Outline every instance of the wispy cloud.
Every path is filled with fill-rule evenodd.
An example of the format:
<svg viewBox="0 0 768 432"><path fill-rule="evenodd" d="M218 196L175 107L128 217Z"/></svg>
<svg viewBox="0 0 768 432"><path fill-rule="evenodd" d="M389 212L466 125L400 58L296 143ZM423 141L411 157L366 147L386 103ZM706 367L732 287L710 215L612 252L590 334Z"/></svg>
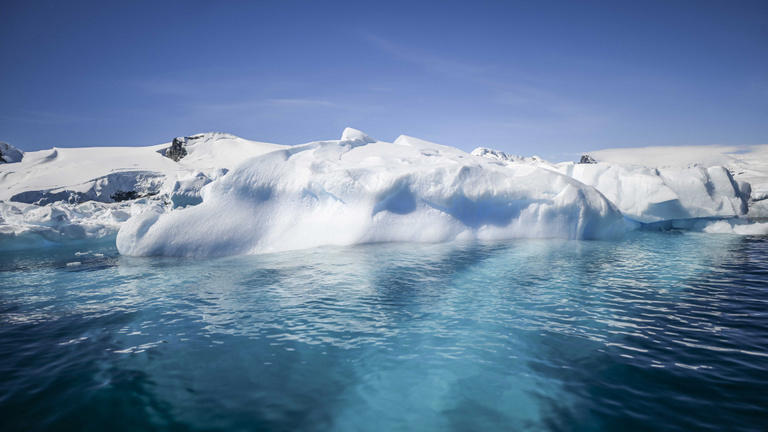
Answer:
<svg viewBox="0 0 768 432"><path fill-rule="evenodd" d="M381 51L398 60L410 63L430 72L461 80L459 85L475 87L475 94L491 94L487 103L504 106L501 111L513 119L505 123L503 127L531 129L559 126L566 124L575 125L582 121L584 125L595 125L605 121L606 117L598 114L596 109L587 102L567 97L554 90L541 77L516 70L506 70L491 64L477 64L421 52L417 48L403 46L376 34L363 33L364 38Z"/></svg>
<svg viewBox="0 0 768 432"><path fill-rule="evenodd" d="M243 112L247 111L256 112L268 110L292 110L333 109L351 109L349 105L342 104L321 98L261 98L259 99L237 100L211 103L203 102L191 105L196 111L203 112Z"/></svg>
<svg viewBox="0 0 768 432"><path fill-rule="evenodd" d="M514 112L531 116L557 118L581 117L588 113L594 113L595 109L588 104L542 88L524 85L512 85L497 93L495 97L495 102L508 107Z"/></svg>
<svg viewBox="0 0 768 432"><path fill-rule="evenodd" d="M339 105L328 100L320 99L294 98L274 98L272 99L267 99L263 101L264 103L277 106L296 107L328 107L332 108L339 107Z"/></svg>
<svg viewBox="0 0 768 432"><path fill-rule="evenodd" d="M441 74L460 77L464 77L481 74L489 69L487 66L467 63L444 57L438 56L411 48L403 46L377 35L370 33L363 33L364 38L377 48L395 58L418 66L430 71Z"/></svg>
<svg viewBox="0 0 768 432"><path fill-rule="evenodd" d="M0 119L8 121L28 123L33 124L58 125L82 122L94 120L90 117L69 113L54 112L37 110L27 110L23 109L14 111L9 114L0 114Z"/></svg>

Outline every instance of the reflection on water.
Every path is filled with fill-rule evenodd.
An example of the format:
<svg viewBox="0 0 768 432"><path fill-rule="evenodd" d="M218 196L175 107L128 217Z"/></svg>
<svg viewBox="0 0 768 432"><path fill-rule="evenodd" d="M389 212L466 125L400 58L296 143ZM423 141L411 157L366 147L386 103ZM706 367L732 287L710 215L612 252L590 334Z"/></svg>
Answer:
<svg viewBox="0 0 768 432"><path fill-rule="evenodd" d="M5 430L396 430L604 430L760 430L767 422L768 367L768 242L766 238L642 232L623 242L525 241L436 245L373 245L210 260L119 257L110 244L77 245L30 252L0 252L0 429Z"/></svg>

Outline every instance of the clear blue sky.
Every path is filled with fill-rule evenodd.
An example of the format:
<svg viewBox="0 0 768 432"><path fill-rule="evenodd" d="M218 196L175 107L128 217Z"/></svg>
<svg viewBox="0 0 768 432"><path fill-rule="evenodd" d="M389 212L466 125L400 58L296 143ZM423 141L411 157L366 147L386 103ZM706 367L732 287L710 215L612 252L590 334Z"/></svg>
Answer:
<svg viewBox="0 0 768 432"><path fill-rule="evenodd" d="M347 124L386 141L405 133L468 150L481 145L518 153L565 159L582 150L619 146L695 144L768 144L768 1L489 2L305 1L105 1L0 1L0 138L28 151L56 146L150 145L201 131L227 131L247 138L289 144L338 137Z"/></svg>

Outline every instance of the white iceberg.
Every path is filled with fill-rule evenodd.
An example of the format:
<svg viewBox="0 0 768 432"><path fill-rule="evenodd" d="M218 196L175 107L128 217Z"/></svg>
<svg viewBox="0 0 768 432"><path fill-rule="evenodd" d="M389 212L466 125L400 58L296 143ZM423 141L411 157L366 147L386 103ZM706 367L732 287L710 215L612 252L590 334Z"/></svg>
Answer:
<svg viewBox="0 0 768 432"><path fill-rule="evenodd" d="M750 193L748 184L739 185L733 178L727 169L721 166L680 168L652 168L636 165L622 165L599 162L592 164L579 164L567 163L555 165L557 170L599 190L620 209L625 216L638 222L647 223L679 219L738 217L747 213Z"/></svg>
<svg viewBox="0 0 768 432"><path fill-rule="evenodd" d="M611 238L630 228L679 229L738 234L763 234L768 213L768 146L734 147L701 146L602 150L582 156L580 162L551 163L536 156L525 157L480 147L471 153L404 136L391 143L377 141L357 130L347 128L340 139L290 146L251 141L223 133L208 133L175 138L172 143L143 147L60 148L24 153L3 142L0 169L0 239L5 247L28 234L48 242L118 235L119 251L135 255L186 255L201 256L267 252L316 246L396 241L436 242L457 239L502 239L516 237Z"/></svg>
<svg viewBox="0 0 768 432"><path fill-rule="evenodd" d="M750 183L743 179L739 180L727 167L714 163L718 161L740 167L725 155L707 157L702 163L692 162L690 157L686 160L681 153L700 155L714 150L705 146L703 150L684 149L665 148L661 153L667 157L659 157L657 148L608 150L595 152L582 156L583 163L566 162L553 164L536 157L526 158L484 148L476 148L472 154L503 162L511 166L529 164L559 172L597 189L621 210L622 214L633 221L645 224L665 221L710 218L733 218L747 215L754 197ZM629 152L635 157L626 157Z"/></svg>
<svg viewBox="0 0 768 432"><path fill-rule="evenodd" d="M768 145L753 145L751 146L678 146L607 149L589 153L601 162L627 166L632 165L658 168L662 171L669 170L721 166L727 169L738 186L741 194L745 194L748 201L748 211L747 216L755 218L768 218Z"/></svg>
<svg viewBox="0 0 768 432"><path fill-rule="evenodd" d="M281 145L250 141L224 133L208 133L185 137L185 157L176 162L162 155L172 145L168 143L146 147L116 147L60 148L24 153L5 143L0 144L4 164L0 162L0 239L14 239L27 234L35 234L49 241L69 240L114 235L122 222L145 207L167 202L176 208L201 202L199 194L204 185L224 174L244 159L287 147Z"/></svg>
<svg viewBox="0 0 768 432"><path fill-rule="evenodd" d="M212 256L280 251L326 245L347 245L377 242L437 242L458 239L500 239L520 237L551 237L577 239L598 239L620 236L625 228L622 215L606 198L594 189L560 173L530 165L510 166L468 154L457 149L403 136L392 143L376 141L359 131L347 128L340 140L315 142L276 151L247 160L226 175L204 187L201 204L168 212L157 206L123 224L116 238L119 252L128 255Z"/></svg>

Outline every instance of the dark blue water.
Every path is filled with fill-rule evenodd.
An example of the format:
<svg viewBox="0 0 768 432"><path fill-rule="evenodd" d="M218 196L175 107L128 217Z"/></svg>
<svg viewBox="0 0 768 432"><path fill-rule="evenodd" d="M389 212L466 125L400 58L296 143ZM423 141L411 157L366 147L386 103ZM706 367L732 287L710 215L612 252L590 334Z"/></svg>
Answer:
<svg viewBox="0 0 768 432"><path fill-rule="evenodd" d="M109 243L81 244L23 252L0 252L0 431L283 430L441 430L766 430L768 426L768 238L666 233L639 233L622 242L532 241L435 245L374 245L211 260L121 258Z"/></svg>

